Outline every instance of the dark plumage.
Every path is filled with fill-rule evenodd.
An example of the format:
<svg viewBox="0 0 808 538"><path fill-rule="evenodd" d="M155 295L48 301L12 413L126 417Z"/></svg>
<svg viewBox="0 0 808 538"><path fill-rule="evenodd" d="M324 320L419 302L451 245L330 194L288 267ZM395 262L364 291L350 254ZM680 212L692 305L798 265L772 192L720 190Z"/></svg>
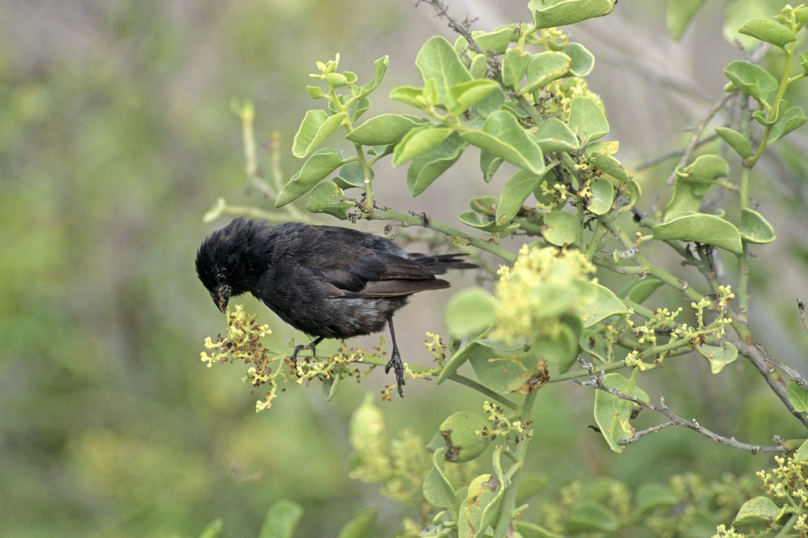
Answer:
<svg viewBox="0 0 808 538"><path fill-rule="evenodd" d="M451 269L466 269L478 266L458 259L462 254L427 255L407 253L387 239L347 228L287 223L272 226L262 222L237 218L205 239L196 256L196 272L220 311L225 312L229 298L250 292L286 322L316 339L309 344L295 346L292 361L302 349L315 350L315 346L325 338L341 339L378 332L389 325L393 347L391 358L384 371L394 368L399 393L403 396L403 367L395 338L392 321L393 314L406 304L409 294L450 287L449 282L434 277Z"/></svg>

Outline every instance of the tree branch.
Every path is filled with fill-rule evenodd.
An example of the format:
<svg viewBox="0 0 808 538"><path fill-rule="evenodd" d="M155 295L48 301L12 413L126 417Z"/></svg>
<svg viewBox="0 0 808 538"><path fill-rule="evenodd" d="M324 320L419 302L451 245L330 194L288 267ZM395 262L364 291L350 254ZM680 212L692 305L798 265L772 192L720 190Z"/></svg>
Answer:
<svg viewBox="0 0 808 538"><path fill-rule="evenodd" d="M607 387L603 382L603 374L597 375L592 364L579 359L585 369L590 370L592 381L584 382L574 379L576 383L609 393L619 398L636 404L640 406L663 415L669 419L669 423L657 426L657 431L672 425L680 425L691 429L714 441L738 450L750 451L753 455L762 452L786 452L785 446L773 446L753 445L740 442L734 439L721 436L703 427L695 420L687 420L673 413L664 403L664 398L660 398L660 404L655 406L636 397L624 393L614 388ZM634 441L641 436L650 433L652 429L641 431L625 441L624 445Z"/></svg>

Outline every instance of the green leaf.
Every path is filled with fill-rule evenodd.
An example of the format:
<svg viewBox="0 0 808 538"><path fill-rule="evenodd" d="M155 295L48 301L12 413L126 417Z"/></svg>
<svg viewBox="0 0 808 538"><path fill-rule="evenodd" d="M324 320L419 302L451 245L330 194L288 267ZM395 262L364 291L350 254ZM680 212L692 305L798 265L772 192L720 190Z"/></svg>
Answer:
<svg viewBox="0 0 808 538"><path fill-rule="evenodd" d="M505 226L510 223L522 207L522 205L528 197L538 185L542 177L525 170L519 170L508 179L503 186L500 195L499 206L496 211L496 217L495 222L500 226Z"/></svg>
<svg viewBox="0 0 808 538"><path fill-rule="evenodd" d="M445 460L454 463L463 463L473 460L485 450L490 442L488 438L475 433L483 430L489 426L489 421L481 415L467 411L460 411L451 415L440 425L439 430L447 446Z"/></svg>
<svg viewBox="0 0 808 538"><path fill-rule="evenodd" d="M786 110L771 129L768 143L770 144L781 138L787 134L803 125L808 119L805 117L804 112L799 106L793 106Z"/></svg>
<svg viewBox="0 0 808 538"><path fill-rule="evenodd" d="M734 61L724 69L724 73L733 84L744 93L760 101L768 103L767 99L769 94L777 89L778 85L778 81L766 70L754 64L743 61Z"/></svg>
<svg viewBox="0 0 808 538"><path fill-rule="evenodd" d="M445 310L444 319L446 326L452 335L461 338L478 336L490 327L495 318L493 297L485 290L478 287L469 287L455 294L448 302Z"/></svg>
<svg viewBox="0 0 808 538"><path fill-rule="evenodd" d="M470 200L470 206L472 210L483 215L487 215L492 216L496 215L497 208L499 201L497 198L490 196L485 196L483 197L474 198Z"/></svg>
<svg viewBox="0 0 808 538"><path fill-rule="evenodd" d="M530 0L528 6L534 15L534 23L537 29L566 26L592 18L608 15L614 8L615 0Z"/></svg>
<svg viewBox="0 0 808 538"><path fill-rule="evenodd" d="M539 89L553 81L563 77L568 73L572 64L571 58L565 54L560 52L547 51L533 55L528 65L527 72L527 85L518 92L523 95L528 94Z"/></svg>
<svg viewBox="0 0 808 538"><path fill-rule="evenodd" d="M514 31L516 25L509 25L500 28L492 32L476 31L471 32L474 40L483 52L493 51L497 56L505 53L509 43L516 38ZM454 49L459 56L467 46L469 42L462 36L455 41Z"/></svg>
<svg viewBox="0 0 808 538"><path fill-rule="evenodd" d="M808 75L808 51L805 51L799 55L800 63L801 66L803 70L803 75Z"/></svg>
<svg viewBox="0 0 808 538"><path fill-rule="evenodd" d="M475 349L479 345L476 340L471 340L457 350L445 365L438 377L436 383L440 384L452 375L464 364L470 359Z"/></svg>
<svg viewBox="0 0 808 538"><path fill-rule="evenodd" d="M366 121L345 137L347 140L367 146L397 144L411 129L431 123L429 119L410 115L388 114L381 114Z"/></svg>
<svg viewBox="0 0 808 538"><path fill-rule="evenodd" d="M630 181L630 177L620 161L610 155L608 155L598 152L593 152L589 157L589 162L596 168L622 182L626 182Z"/></svg>
<svg viewBox="0 0 808 538"><path fill-rule="evenodd" d="M744 49L749 51L761 44L759 40L739 33L738 30L751 18L772 18L779 15L784 4L783 0L735 0L726 5L724 16L724 24L722 30L723 35L727 42L733 45L740 42Z"/></svg>
<svg viewBox="0 0 808 538"><path fill-rule="evenodd" d="M682 36L686 30L698 9L705 0L669 0L667 8L667 14L666 21L669 32L674 39L678 41Z"/></svg>
<svg viewBox="0 0 808 538"><path fill-rule="evenodd" d="M554 245L559 246L568 245L574 243L577 238L578 228L578 223L577 216L560 210L554 210L547 213L544 220L545 224L542 228L541 232L546 241Z"/></svg>
<svg viewBox="0 0 808 538"><path fill-rule="evenodd" d="M267 513L264 523L259 533L259 538L292 538L296 526L303 513L302 507L296 502L289 500L279 500L272 505Z"/></svg>
<svg viewBox="0 0 808 538"><path fill-rule="evenodd" d="M594 301L587 309L583 327L588 328L601 321L614 315L627 314L629 311L623 302L609 289L599 284L595 284L596 293L594 297Z"/></svg>
<svg viewBox="0 0 808 538"><path fill-rule="evenodd" d="M308 110L305 115L300 127L295 135L293 145L292 152L297 158L302 158L308 155L312 152L340 127L347 115L345 112L330 116L323 110Z"/></svg>
<svg viewBox="0 0 808 538"><path fill-rule="evenodd" d="M389 56L386 55L374 61L374 76L373 80L358 88L357 95L365 96L369 94L378 87L386 72L389 62Z"/></svg>
<svg viewBox="0 0 808 538"><path fill-rule="evenodd" d="M657 508L664 507L671 507L679 504L679 499L669 487L655 482L645 482L638 487L635 498L637 499L637 513L641 514L645 514Z"/></svg>
<svg viewBox="0 0 808 538"><path fill-rule="evenodd" d="M480 167L483 174L483 178L486 183L490 182L496 172L504 160L484 150L480 150Z"/></svg>
<svg viewBox="0 0 808 538"><path fill-rule="evenodd" d="M312 99L317 99L323 97L324 94L322 90L319 86L307 85L306 88L307 92Z"/></svg>
<svg viewBox="0 0 808 538"><path fill-rule="evenodd" d="M596 215L602 215L608 213L611 208L614 201L614 196L615 190L610 180L603 177L599 177L591 183L592 193L592 197L587 202L587 209L592 213Z"/></svg>
<svg viewBox="0 0 808 538"><path fill-rule="evenodd" d="M745 159L751 156L751 145L749 140L740 133L729 128L721 127L715 129L716 134L720 137L741 157Z"/></svg>
<svg viewBox="0 0 808 538"><path fill-rule="evenodd" d="M349 116L352 123L356 121L368 110L371 105L370 100L365 97L363 97L354 101L349 105L347 109L347 113Z"/></svg>
<svg viewBox="0 0 808 538"><path fill-rule="evenodd" d="M673 188L673 195L667 206L664 221L666 223L670 222L680 217L698 213L704 196L706 191L701 184L692 183L684 181L676 181Z"/></svg>
<svg viewBox="0 0 808 538"><path fill-rule="evenodd" d="M611 509L600 503L588 500L579 500L573 507L566 519L564 521L564 528L567 533L604 532L612 533L616 531L620 525L616 515Z"/></svg>
<svg viewBox="0 0 808 538"><path fill-rule="evenodd" d="M739 231L743 239L750 243L763 244L769 243L774 241L776 237L773 227L766 221L764 217L757 212L747 208L743 208L742 211Z"/></svg>
<svg viewBox="0 0 808 538"><path fill-rule="evenodd" d="M544 153L576 151L580 146L580 142L576 136L562 120L552 117L544 121L536 132L532 134L533 138Z"/></svg>
<svg viewBox="0 0 808 538"><path fill-rule="evenodd" d="M445 457L445 449L439 448L433 454L433 465L427 473L426 477L423 484L423 491L425 500L435 507L449 509L455 504L455 492L444 473Z"/></svg>
<svg viewBox="0 0 808 538"><path fill-rule="evenodd" d="M592 99L585 97L574 97L570 104L570 111L568 124L571 130L581 139L591 143L609 133L609 126L605 114L599 105Z"/></svg>
<svg viewBox="0 0 808 538"><path fill-rule="evenodd" d="M753 112L752 116L756 121L765 127L773 127L776 123L780 121L783 116L786 109L789 108L789 102L782 98L777 104L772 115L771 110L768 115L765 111L760 109Z"/></svg>
<svg viewBox="0 0 808 538"><path fill-rule="evenodd" d="M790 402L796 411L803 413L808 412L808 390L794 382L790 382L787 387L787 396Z"/></svg>
<svg viewBox="0 0 808 538"><path fill-rule="evenodd" d="M421 126L409 130L395 147L391 165L398 166L427 151L434 148L442 143L452 132L446 127Z"/></svg>
<svg viewBox="0 0 808 538"><path fill-rule="evenodd" d="M318 184L313 190L306 204L306 209L312 213L324 213L329 214L341 220L346 220L349 216L349 210L356 206L355 202L344 200L345 195L342 189L336 185L333 181Z"/></svg>
<svg viewBox="0 0 808 538"><path fill-rule="evenodd" d="M441 36L434 36L423 45L416 58L416 65L425 84L430 80L435 80L438 97L438 102L446 105L450 104L449 90L458 84L472 80L471 74L461 61L450 43Z"/></svg>
<svg viewBox="0 0 808 538"><path fill-rule="evenodd" d="M456 133L452 133L438 145L419 155L412 160L407 172L407 191L413 198L420 194L459 159L468 144Z"/></svg>
<svg viewBox="0 0 808 538"><path fill-rule="evenodd" d="M505 53L502 68L503 84L507 87L515 91L520 88L522 79L526 74L528 66L531 61L532 55L529 53L517 48L510 48Z"/></svg>
<svg viewBox="0 0 808 538"><path fill-rule="evenodd" d="M340 189L361 188L365 188L364 173L361 164L357 161L351 161L344 165L339 171L339 175L334 178L333 181ZM371 168L371 181L374 177L373 171Z"/></svg>
<svg viewBox="0 0 808 538"><path fill-rule="evenodd" d="M475 478L469 486L468 492L461 504L458 516L458 538L477 538L483 536L492 522L501 502L505 488L496 477L490 474L485 474Z"/></svg>
<svg viewBox="0 0 808 538"><path fill-rule="evenodd" d="M522 538L564 538L564 536L550 531L534 523L526 521L514 520L512 523L514 527Z"/></svg>
<svg viewBox="0 0 808 538"><path fill-rule="evenodd" d="M724 342L722 346L712 346L704 344L699 344L695 346L696 351L706 358L710 364L711 370L713 374L717 374L728 364L734 361L738 355L738 350L730 343Z"/></svg>
<svg viewBox="0 0 808 538"><path fill-rule="evenodd" d="M625 297L637 304L641 304L657 289L664 284L663 282L654 278L645 278L644 280L631 282L617 293L618 297Z"/></svg>
<svg viewBox="0 0 808 538"><path fill-rule="evenodd" d="M500 158L535 174L540 175L545 171L545 166L542 152L537 143L532 140L520 126L515 118L507 112L501 110L493 113L486 119L482 130L467 131L460 135L464 140Z"/></svg>
<svg viewBox="0 0 808 538"><path fill-rule="evenodd" d="M558 374L565 373L574 362L580 350L578 342L579 336L570 323L562 323L557 334L551 336L544 336L532 339L531 346L537 356L545 360L551 365L555 365ZM518 377L506 386L514 392L527 394L529 391L520 390L521 387L530 387L530 375Z"/></svg>
<svg viewBox="0 0 808 538"><path fill-rule="evenodd" d="M742 245L740 232L736 227L727 221L714 215L698 214L693 214L676 218L663 224L657 224L653 229L653 238L660 240L675 240L704 243L716 246L737 254L742 253Z"/></svg>
<svg viewBox="0 0 808 538"><path fill-rule="evenodd" d="M717 179L721 177L727 177L730 171L728 162L721 157L711 154L706 154L698 157L693 163L683 168L677 168L676 173L677 177L683 180L698 183L705 183L714 184Z"/></svg>
<svg viewBox="0 0 808 538"><path fill-rule="evenodd" d="M746 22L737 32L771 44L780 48L784 48L786 44L796 41L796 36L791 30L780 24L772 20L768 19L754 18Z"/></svg>
<svg viewBox="0 0 808 538"><path fill-rule="evenodd" d="M508 394L529 383L531 379L542 374L537 368L539 357L531 351L516 355L486 346L477 344L469 353L468 361L471 365L479 382L488 388L500 394Z"/></svg>
<svg viewBox="0 0 808 538"><path fill-rule="evenodd" d="M739 510L733 522L734 526L750 525L757 524L765 524L769 525L777 520L783 512L772 500L767 497L760 496L751 499L743 504Z"/></svg>
<svg viewBox="0 0 808 538"><path fill-rule="evenodd" d="M469 226L491 234L498 234L501 240L520 228L518 223L506 225L498 225L493 218L482 218L476 213L472 211L467 211L458 215L458 220Z"/></svg>
<svg viewBox="0 0 808 538"><path fill-rule="evenodd" d="M275 206L281 207L291 202L307 192L323 179L343 164L342 151L331 148L324 148L317 151L309 157L302 167L287 183L282 189L278 196Z"/></svg>
<svg viewBox="0 0 808 538"><path fill-rule="evenodd" d="M410 86L402 86L393 89L389 96L391 99L400 101L423 110L427 110L436 103L432 101L430 93L425 93L425 88L417 88ZM434 86L434 79L431 84Z"/></svg>
<svg viewBox="0 0 808 538"><path fill-rule="evenodd" d="M613 451L620 453L624 450L624 445L619 445L618 441L630 438L634 433L634 429L629 422L631 413L636 404L622 399L615 395L602 391L597 391L595 396L594 415L603 436ZM636 372L631 379L627 379L616 373L606 374L603 379L605 386L616 389L621 392L647 402L649 401L648 395L636 386L635 378Z"/></svg>
<svg viewBox="0 0 808 538"><path fill-rule="evenodd" d="M590 74L594 67L595 59L594 55L582 45L578 43L572 42L567 45L565 52L571 59L570 74L579 77L584 77Z"/></svg>
<svg viewBox="0 0 808 538"><path fill-rule="evenodd" d="M495 81L486 79L477 79L458 84L449 89L449 99L450 103L449 114L456 116L461 114L473 106L487 97L491 93L499 88L499 84Z"/></svg>
<svg viewBox="0 0 808 538"><path fill-rule="evenodd" d="M363 538L367 537L377 517L378 511L375 507L368 507L363 509L359 512L341 528L337 538Z"/></svg>

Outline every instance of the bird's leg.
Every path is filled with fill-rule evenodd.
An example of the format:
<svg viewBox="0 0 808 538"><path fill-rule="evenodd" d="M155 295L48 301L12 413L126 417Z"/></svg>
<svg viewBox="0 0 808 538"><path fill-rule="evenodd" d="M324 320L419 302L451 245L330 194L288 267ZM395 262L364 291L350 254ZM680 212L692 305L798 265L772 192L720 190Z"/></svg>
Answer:
<svg viewBox="0 0 808 538"><path fill-rule="evenodd" d="M391 367L393 368L395 373L398 391L401 397L403 397L403 391L402 386L405 384L404 379L404 375L403 364L401 360L399 351L397 347L392 320L391 316L388 321L393 347L391 358L385 368L385 373L389 373Z"/></svg>
<svg viewBox="0 0 808 538"><path fill-rule="evenodd" d="M293 353L290 359L295 367L296 369L297 361L297 356L300 351L306 349L311 349L313 356L316 352L316 345L320 343L325 337L319 337L308 344L295 346Z"/></svg>

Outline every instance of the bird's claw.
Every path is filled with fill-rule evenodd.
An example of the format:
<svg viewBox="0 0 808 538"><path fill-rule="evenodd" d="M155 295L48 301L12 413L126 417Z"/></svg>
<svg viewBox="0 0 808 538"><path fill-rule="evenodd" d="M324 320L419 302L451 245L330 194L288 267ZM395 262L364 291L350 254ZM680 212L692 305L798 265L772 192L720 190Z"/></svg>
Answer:
<svg viewBox="0 0 808 538"><path fill-rule="evenodd" d="M392 357L385 367L385 374L389 373L390 369L393 368L395 374L398 392L401 398L403 395L403 389L402 387L405 383L404 378L404 373L403 364L398 354L394 353Z"/></svg>

